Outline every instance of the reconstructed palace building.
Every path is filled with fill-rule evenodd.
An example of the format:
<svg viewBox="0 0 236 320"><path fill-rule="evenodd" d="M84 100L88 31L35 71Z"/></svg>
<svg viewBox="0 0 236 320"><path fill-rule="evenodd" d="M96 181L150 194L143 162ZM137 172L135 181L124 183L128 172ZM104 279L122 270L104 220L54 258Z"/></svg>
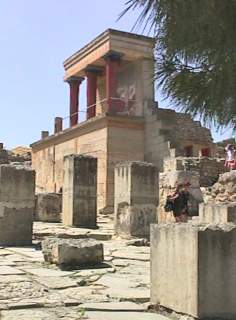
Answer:
<svg viewBox="0 0 236 320"><path fill-rule="evenodd" d="M63 157L70 154L81 154L96 157L98 165L97 172L97 198L98 210L103 209L113 210L114 200L114 168L117 163L127 160L134 161L145 161L153 163L161 171L163 167L163 158L169 155L198 156L214 156L214 144L209 130L201 126L199 122L193 121L189 115L177 113L171 109L159 109L154 97L154 39L145 36L109 29L71 56L64 62L65 74L64 80L69 83L70 93L70 128L63 128L63 118L55 117L55 129L53 134L43 131L40 140L32 144L32 165L36 172L36 184L38 192L59 192L63 184ZM80 113L79 93L82 80L87 82L87 103L86 120L81 121Z"/></svg>

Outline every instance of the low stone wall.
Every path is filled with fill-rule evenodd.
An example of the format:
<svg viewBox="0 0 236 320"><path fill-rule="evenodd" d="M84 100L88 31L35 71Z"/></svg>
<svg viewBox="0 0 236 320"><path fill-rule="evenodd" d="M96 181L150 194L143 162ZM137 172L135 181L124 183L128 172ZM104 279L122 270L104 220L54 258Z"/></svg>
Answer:
<svg viewBox="0 0 236 320"><path fill-rule="evenodd" d="M212 203L201 203L199 206L199 222L201 223L205 223L210 224L208 223L219 224L226 223L230 222L236 224L236 202L234 203L224 203L220 204Z"/></svg>
<svg viewBox="0 0 236 320"><path fill-rule="evenodd" d="M199 173L199 182L201 187L208 187L213 185L219 178L220 175L228 170L224 167L225 159L212 158L204 157L168 157L164 159L164 172L175 171L177 170L182 171L195 171Z"/></svg>
<svg viewBox="0 0 236 320"><path fill-rule="evenodd" d="M115 227L117 234L123 237L128 237L132 236L141 237L149 237L150 231L149 232L150 224L156 222L157 216L158 190L158 177L157 168L150 163L140 162L124 162L116 166L115 171Z"/></svg>
<svg viewBox="0 0 236 320"><path fill-rule="evenodd" d="M235 294L236 280L236 227L229 224L223 225L220 227L214 226L202 226L180 223L176 224L163 224L151 226L151 304L158 304L181 313L188 314L201 319L236 319L236 314Z"/></svg>

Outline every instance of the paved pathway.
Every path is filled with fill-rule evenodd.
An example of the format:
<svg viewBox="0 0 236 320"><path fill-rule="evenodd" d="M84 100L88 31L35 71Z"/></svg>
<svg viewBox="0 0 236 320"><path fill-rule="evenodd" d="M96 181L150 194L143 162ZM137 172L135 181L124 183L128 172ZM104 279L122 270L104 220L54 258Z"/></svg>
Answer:
<svg viewBox="0 0 236 320"><path fill-rule="evenodd" d="M111 239L113 232L111 223L105 219L100 219L100 228L96 230L73 228L66 228L59 224L35 223L34 228L35 239L39 239L51 235L78 238L88 236L103 240L105 254L105 263L101 266L95 266L91 269L67 271L62 271L55 266L45 264L42 253L36 246L17 248L0 248L0 301L1 319L33 320L58 319L125 320L157 320L168 319L163 316L147 312L147 307L150 295L149 276L149 246L132 246L128 240Z"/></svg>

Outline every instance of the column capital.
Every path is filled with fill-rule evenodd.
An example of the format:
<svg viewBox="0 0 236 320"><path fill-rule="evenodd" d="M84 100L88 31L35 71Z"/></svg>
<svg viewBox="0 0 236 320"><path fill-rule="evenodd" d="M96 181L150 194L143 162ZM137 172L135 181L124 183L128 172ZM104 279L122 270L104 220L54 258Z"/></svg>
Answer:
<svg viewBox="0 0 236 320"><path fill-rule="evenodd" d="M121 57L125 54L115 51L111 50L109 51L102 57L106 60L117 61L121 60Z"/></svg>
<svg viewBox="0 0 236 320"><path fill-rule="evenodd" d="M81 82L82 84L82 81L86 78L82 77L72 76L70 77L64 81L70 84L71 83L76 83L76 82L80 84Z"/></svg>
<svg viewBox="0 0 236 320"><path fill-rule="evenodd" d="M84 69L85 73L88 73L101 74L103 70L103 68L99 66L92 65L88 65L85 69L85 71Z"/></svg>

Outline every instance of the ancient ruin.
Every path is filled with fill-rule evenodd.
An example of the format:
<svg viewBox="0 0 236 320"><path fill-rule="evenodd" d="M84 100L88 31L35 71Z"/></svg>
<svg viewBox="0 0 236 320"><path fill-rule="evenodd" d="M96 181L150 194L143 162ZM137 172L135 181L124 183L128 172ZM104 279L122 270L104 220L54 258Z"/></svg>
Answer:
<svg viewBox="0 0 236 320"><path fill-rule="evenodd" d="M209 318L235 319L236 315L234 296L235 278L236 170L230 171L224 167L223 143L214 143L210 131L188 115L159 107L155 99L154 80L154 39L141 35L108 29L64 62L65 75L64 79L69 85L69 117L55 116L54 132L42 131L40 140L32 143L31 150L20 146L9 152L0 143L0 246L0 256L4 258L0 264L0 310L2 319L80 319L103 320L128 319L143 320ZM189 217L186 223L175 223L173 213L165 210L166 197L174 193L178 183L189 183ZM80 84L86 81L87 107L85 114L81 111L80 96ZM69 120L69 128L64 124Z"/></svg>

